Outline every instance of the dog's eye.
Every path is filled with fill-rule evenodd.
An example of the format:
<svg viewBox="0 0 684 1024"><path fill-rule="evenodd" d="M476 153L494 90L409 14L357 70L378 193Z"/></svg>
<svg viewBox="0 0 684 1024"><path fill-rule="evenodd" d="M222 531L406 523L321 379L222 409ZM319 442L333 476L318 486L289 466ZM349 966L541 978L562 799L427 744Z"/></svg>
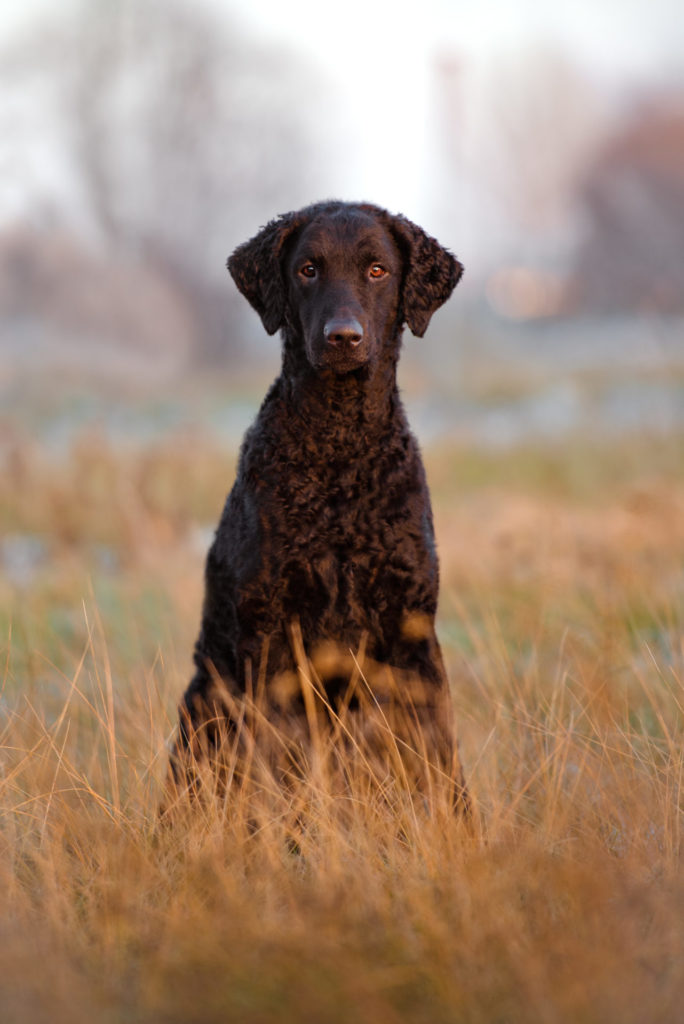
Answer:
<svg viewBox="0 0 684 1024"><path fill-rule="evenodd" d="M375 263L370 266L368 273L370 277L374 279L379 279L387 275L388 271L379 263Z"/></svg>
<svg viewBox="0 0 684 1024"><path fill-rule="evenodd" d="M306 263L301 267L299 272L302 276L310 279L315 278L317 274L316 267L311 263Z"/></svg>

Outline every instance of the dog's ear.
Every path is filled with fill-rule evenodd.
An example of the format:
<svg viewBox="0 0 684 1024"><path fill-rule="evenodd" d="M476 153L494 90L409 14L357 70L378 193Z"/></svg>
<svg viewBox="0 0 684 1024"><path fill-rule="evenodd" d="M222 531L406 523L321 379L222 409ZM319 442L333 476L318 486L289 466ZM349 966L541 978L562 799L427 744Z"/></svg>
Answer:
<svg viewBox="0 0 684 1024"><path fill-rule="evenodd" d="M405 261L405 272L402 295L404 319L414 336L423 337L433 314L450 296L463 273L463 266L453 255L419 227L402 216L391 217L391 228Z"/></svg>
<svg viewBox="0 0 684 1024"><path fill-rule="evenodd" d="M236 285L259 315L268 334L274 334L284 323L286 296L281 263L283 248L286 240L299 223L297 214L289 213L278 217L267 224L255 237L239 246L228 259L227 266Z"/></svg>

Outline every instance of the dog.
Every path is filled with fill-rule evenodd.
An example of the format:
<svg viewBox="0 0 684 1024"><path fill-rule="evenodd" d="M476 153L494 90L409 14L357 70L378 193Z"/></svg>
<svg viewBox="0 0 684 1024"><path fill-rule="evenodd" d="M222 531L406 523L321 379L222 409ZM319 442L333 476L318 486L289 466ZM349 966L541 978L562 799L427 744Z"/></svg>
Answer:
<svg viewBox="0 0 684 1024"><path fill-rule="evenodd" d="M404 324L422 338L434 312L448 299L464 270L456 258L413 222L370 204L326 201L275 218L227 260L235 284L259 315L267 333L282 332L282 367L243 442L236 477L207 558L202 623L194 654L195 674L180 704L178 734L171 755L170 785L174 792L197 789L201 768L215 767L236 744L246 702L259 690L267 719L278 724L301 751L322 718L339 723L341 712L376 753L391 732L405 779L417 780L426 764L451 780L454 805L467 812L468 799L455 741L448 684L435 628L439 575L430 498L418 445L409 428L397 387L396 372Z"/></svg>

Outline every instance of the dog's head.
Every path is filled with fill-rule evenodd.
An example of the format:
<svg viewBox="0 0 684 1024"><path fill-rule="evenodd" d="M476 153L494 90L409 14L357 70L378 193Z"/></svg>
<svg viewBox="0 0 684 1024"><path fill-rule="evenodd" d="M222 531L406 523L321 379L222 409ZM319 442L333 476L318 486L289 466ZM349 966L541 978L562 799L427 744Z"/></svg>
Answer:
<svg viewBox="0 0 684 1024"><path fill-rule="evenodd" d="M383 344L395 336L405 322L415 336L422 337L435 310L449 298L464 269L454 256L412 222L371 205L328 201L276 218L249 241L238 247L227 262L236 284L260 316L269 335L284 326L303 339L306 357L312 366L344 373L370 362Z"/></svg>

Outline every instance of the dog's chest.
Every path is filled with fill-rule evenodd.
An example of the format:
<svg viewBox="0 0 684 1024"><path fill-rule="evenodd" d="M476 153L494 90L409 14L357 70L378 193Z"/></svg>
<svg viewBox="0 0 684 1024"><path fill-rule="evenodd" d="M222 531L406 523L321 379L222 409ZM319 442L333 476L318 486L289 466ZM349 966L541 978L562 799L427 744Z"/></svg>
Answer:
<svg viewBox="0 0 684 1024"><path fill-rule="evenodd" d="M388 593L398 598L413 584L407 577L408 567L428 566L434 556L431 520L425 512L427 498L418 479L396 473L390 476L363 465L331 465L327 471L306 473L298 486L290 475L287 487L279 491L277 501L266 500L264 508L264 533L273 549L264 560L265 564L276 566L280 577L276 587L292 610L309 607L313 615L360 618L364 621L378 594L386 604Z"/></svg>
<svg viewBox="0 0 684 1024"><path fill-rule="evenodd" d="M302 466L298 474L289 474L275 488L275 501L267 500L266 506L270 529L281 537L283 544L294 549L308 550L312 560L339 551L344 561L368 562L381 555L393 542L393 529L400 523L407 528L412 511L407 498L415 483L395 473L391 481L379 466L367 463L337 462L331 460L326 466Z"/></svg>

